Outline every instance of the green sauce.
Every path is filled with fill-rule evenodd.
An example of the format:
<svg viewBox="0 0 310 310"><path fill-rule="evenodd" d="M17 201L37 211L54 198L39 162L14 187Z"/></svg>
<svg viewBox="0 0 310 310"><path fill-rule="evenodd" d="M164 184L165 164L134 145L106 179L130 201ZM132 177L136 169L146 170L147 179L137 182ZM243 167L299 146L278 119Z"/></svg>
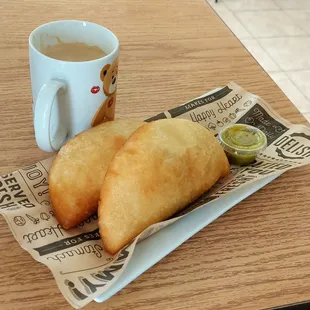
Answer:
<svg viewBox="0 0 310 310"><path fill-rule="evenodd" d="M234 124L223 129L220 133L218 138L220 143L223 147L229 160L232 164L239 165L247 165L255 161L256 156L265 149L267 144L267 140L265 135L262 131L257 128L251 126L239 124Z"/></svg>

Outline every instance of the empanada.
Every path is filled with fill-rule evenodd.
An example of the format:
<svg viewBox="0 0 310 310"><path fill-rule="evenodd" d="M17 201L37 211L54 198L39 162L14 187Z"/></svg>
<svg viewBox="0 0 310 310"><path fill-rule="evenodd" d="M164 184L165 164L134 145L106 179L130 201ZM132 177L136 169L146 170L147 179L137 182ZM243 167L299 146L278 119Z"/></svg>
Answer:
<svg viewBox="0 0 310 310"><path fill-rule="evenodd" d="M117 120L115 121L107 122L85 131L68 141L61 149L53 162L49 177L49 189L51 202L57 219L64 229L68 229L75 226L92 214L97 211L100 190L109 164L115 154L125 143L127 139L137 128L141 127L144 123L140 121L132 120Z"/></svg>
<svg viewBox="0 0 310 310"><path fill-rule="evenodd" d="M115 155L108 168L101 191L98 212L100 233L106 250L113 255L150 225L167 219L197 198L215 184L218 179L227 175L230 171L230 167L224 151L212 133L200 125L190 121L178 119L165 119L146 124L133 133L119 152Z"/></svg>

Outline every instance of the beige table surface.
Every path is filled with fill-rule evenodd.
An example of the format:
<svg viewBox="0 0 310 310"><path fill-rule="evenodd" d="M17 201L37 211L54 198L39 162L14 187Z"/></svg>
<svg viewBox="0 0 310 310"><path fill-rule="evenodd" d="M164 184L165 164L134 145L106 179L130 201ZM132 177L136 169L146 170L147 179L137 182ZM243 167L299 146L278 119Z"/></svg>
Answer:
<svg viewBox="0 0 310 310"><path fill-rule="evenodd" d="M248 90L263 97L283 116L293 122L306 124L305 120L291 103L207 4L201 0L158 0L154 1L126 0L100 1L96 0L73 1L65 0L14 0L1 2L1 38L0 57L1 61L0 90L0 173L3 174L50 156L37 148L34 138L28 60L28 36L33 28L48 21L62 19L80 19L93 21L107 26L117 34L121 43L120 74L118 89L117 117L145 118L182 103L218 86L222 86L233 80ZM157 309L257 309L310 300L310 166L288 172L232 209L181 246L104 304L91 303L84 309L136 310ZM2 216L0 222L0 275L0 310L26 309L71 309L58 289L48 268L34 261L29 254L22 250L12 236Z"/></svg>

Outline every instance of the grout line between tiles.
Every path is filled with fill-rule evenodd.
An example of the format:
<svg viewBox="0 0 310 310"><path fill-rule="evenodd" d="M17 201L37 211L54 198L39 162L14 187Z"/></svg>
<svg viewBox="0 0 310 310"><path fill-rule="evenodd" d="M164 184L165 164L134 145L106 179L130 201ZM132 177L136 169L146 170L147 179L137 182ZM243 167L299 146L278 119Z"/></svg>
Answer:
<svg viewBox="0 0 310 310"><path fill-rule="evenodd" d="M251 32L250 32L240 20L236 14L237 13L234 13L238 11L233 11L228 7L225 5L225 6L228 10L236 19L249 34L251 39L252 37L253 39L253 36ZM235 34L234 34L236 38L240 41L241 39ZM232 33L234 32L230 29ZM250 39L248 38L243 38L246 39ZM229 28L227 24L225 23L227 26ZM223 2L224 4L226 3L224 2Z"/></svg>
<svg viewBox="0 0 310 310"><path fill-rule="evenodd" d="M244 24L238 17L235 13L228 8L228 9L234 16L239 22L249 33L252 37L252 41L254 39L262 50L269 56L281 70L283 70L281 66L279 66L279 65L261 45L256 38L254 38L252 34L248 31L246 26ZM241 41L241 40L238 36L234 34L241 43L243 46L248 52L256 61L263 70L269 75L268 73L256 59L247 49ZM225 7L227 8L226 4ZM275 5L277 5L276 2ZM248 37L247 40L249 40ZM241 39L244 40L246 39ZM225 2L224 3L225 5ZM280 9L281 11L281 8Z"/></svg>
<svg viewBox="0 0 310 310"><path fill-rule="evenodd" d="M255 11L282 11L300 30L305 31L298 26L292 18L285 13L283 8L279 7L275 1L272 2L278 7L278 9L262 10L244 10L246 11L239 10L234 11L230 9L230 8L226 6L225 2L222 3L226 9L233 14L233 15L237 20L245 29L252 37L251 39L256 41L259 46L275 63L282 71L273 71L267 72L262 66L255 58L252 53L247 50L249 54L253 57L260 66L269 76L272 79L269 73L276 73L283 72L284 74L300 93L309 104L310 107L310 102L308 99L298 86L291 79L286 72L293 72L291 71L297 72L308 71L306 70L288 70L284 71L284 70L279 64L268 52L260 43L257 39L264 39L287 38L301 38L305 37L310 38L309 34L305 35L285 36L262 37L254 37L252 33L247 28L239 18L236 13L240 12ZM241 39L235 34L233 32L228 26L222 18L222 20L234 35L240 42L244 46L245 50L246 48L241 41ZM310 110L303 113L299 111L301 114L308 113L310 114ZM215 8L213 8L216 13L220 17L218 13ZM288 98L296 108L295 104ZM245 38L244 40L249 40L250 38ZM304 11L302 10L295 10L298 11ZM287 96L284 91L282 92ZM275 82L278 86L280 88L278 84Z"/></svg>
<svg viewBox="0 0 310 310"><path fill-rule="evenodd" d="M225 1L225 0L221 2L230 12L245 12L249 11L250 12L255 11L253 12L258 11L271 11L282 10L282 8L278 6L276 2L273 0L274 5L278 8L268 9L254 9L238 10L233 10L226 6Z"/></svg>
<svg viewBox="0 0 310 310"><path fill-rule="evenodd" d="M235 34L234 34L238 39L239 41L243 40L247 40L254 39L262 50L269 56L271 60L275 62L275 63L283 72L288 71L305 71L303 70L284 70L279 64L268 52L260 43L257 39L269 39L288 38L309 38L310 36L309 34L302 35L288 36L283 36L263 37L254 37L253 35L235 13L236 12L241 12L239 11L233 11L228 7L226 6L225 1L221 3L233 14L233 15L239 22L247 31L251 36L253 38L247 38L241 39ZM284 9L282 8L273 0L273 2L279 9L279 11L284 11ZM296 10L299 11L304 11L302 10ZM229 28L227 24L224 22L227 26ZM260 66L262 65L259 62ZM254 11L258 11L260 10L256 10ZM284 13L286 16L288 15ZM252 54L250 53L252 56L254 58ZM293 23L295 24L294 20ZM277 10L272 10L275 11ZM290 17L289 18L292 20ZM299 26L298 27L300 30Z"/></svg>
<svg viewBox="0 0 310 310"><path fill-rule="evenodd" d="M276 2L275 0L272 1L275 6L280 10L282 9Z"/></svg>
<svg viewBox="0 0 310 310"><path fill-rule="evenodd" d="M299 72L310 71L310 68L306 68L308 69L300 69L294 70L294 69L282 71L285 72Z"/></svg>
<svg viewBox="0 0 310 310"><path fill-rule="evenodd" d="M277 64L279 68L283 70L283 72L294 71L301 71L310 70L310 68L307 68L303 70L300 69L296 70L286 70L283 68L282 67L278 62L268 51L268 50L263 47L259 41L260 40L256 40L258 44L269 57ZM309 34L308 36L305 37L310 38Z"/></svg>
<svg viewBox="0 0 310 310"><path fill-rule="evenodd" d="M207 0L204 1L212 8L219 18L226 26L233 35L235 37L240 41L241 40L232 30L225 21L220 15L219 11L218 11L213 7L211 6ZM253 37L244 26L245 25L241 24L242 26L250 36L249 37L245 37L242 39L253 39ZM238 20L235 15L225 4L225 2L223 2L223 4L228 11Z"/></svg>
<svg viewBox="0 0 310 310"><path fill-rule="evenodd" d="M299 25L296 25L295 21L294 21L286 14L282 8L279 8L279 10L268 10L277 12L278 11L282 11L293 23L297 28L303 32L305 32L305 34L301 35L287 35L277 36L267 37L261 36L263 37L257 36L259 37L254 36L251 32L244 24L240 19L237 14L236 14L232 11L231 11L236 18L243 27L250 33L253 38L258 39L268 39L287 38L293 38L297 37L298 38L309 37L309 33L308 35L303 28L302 30ZM264 11L262 10L252 10L256 12L260 11ZM235 11L236 13L241 12L246 12L244 11Z"/></svg>
<svg viewBox="0 0 310 310"><path fill-rule="evenodd" d="M301 94L308 103L309 101L309 109L310 107L310 102L303 92L296 84L288 75L287 73L290 72L296 72L309 71L307 70L284 70L274 58L269 54L267 50L265 50L261 44L257 41L258 44L265 52L276 64L282 71L279 71L284 73L284 74L289 80L297 89ZM299 112L302 114L304 114L301 111ZM292 101L291 102L295 105ZM275 83L278 85L276 82ZM284 90L283 92L285 93ZM309 111L310 113L310 110Z"/></svg>
<svg viewBox="0 0 310 310"><path fill-rule="evenodd" d="M239 22L251 36L251 37L256 39L260 39L289 38L296 37L298 38L309 37L309 35L304 29L300 28L300 26L296 24L294 20L286 14L282 8L277 5L273 0L273 2L277 7L279 9L271 9L241 10L232 10L228 7L226 6L225 1L221 3L223 4L223 5ZM257 12L260 11L275 11L275 12L279 11L283 11L285 15L289 18L298 29L305 33L306 34L300 35L287 35L277 36L267 37L263 36L259 37L255 37L251 31L245 26L237 15L237 13L244 12ZM229 28L224 19L220 17L220 15L216 9L216 8L212 7L217 14L224 22L228 28ZM240 40L241 40L236 34L235 36ZM206 0L205 1L208 3L208 1ZM215 6L216 7L216 3Z"/></svg>
<svg viewBox="0 0 310 310"><path fill-rule="evenodd" d="M308 110L305 112L301 112L294 103L293 101L292 101L288 98L295 106L299 111L300 113L304 115L304 113L310 113L310 102L306 95L303 92L295 82L288 76L287 71L282 71L283 74L284 72L284 74L288 79L296 88L304 98L309 104L309 110ZM303 70L306 71L308 70ZM276 84L278 85L277 82ZM285 93L284 90L283 92Z"/></svg>
<svg viewBox="0 0 310 310"><path fill-rule="evenodd" d="M273 2L276 7L277 8L255 9L249 9L233 10L228 7L225 3L225 1L223 1L219 0L221 4L222 5L228 10L231 12L247 12L266 11L282 11L286 10L297 11L301 11L310 10L310 8L284 8L280 7L274 0ZM213 7L209 4L216 12L216 3L215 2ZM208 0L205 0L205 2L209 3Z"/></svg>
<svg viewBox="0 0 310 310"><path fill-rule="evenodd" d="M260 37L258 36L254 37L253 35L251 36L255 39L268 39L273 40L271 39L287 38L308 38L310 36L309 34L306 34L302 35L286 35L276 36L262 37L264 36ZM238 18L239 22L242 22L239 20ZM248 31L250 30L245 29ZM243 26L245 25L243 24L242 24Z"/></svg>
<svg viewBox="0 0 310 310"><path fill-rule="evenodd" d="M309 10L310 8L283 8L279 7L279 10L285 11L284 10L298 11L302 11Z"/></svg>
<svg viewBox="0 0 310 310"><path fill-rule="evenodd" d="M250 11L248 12L263 11L275 11L279 10L281 11L286 10L299 11L310 10L310 8L283 8L277 4L274 0L272 1L276 8L257 9L233 10L226 6L225 2L227 1L219 0L228 10L232 12L235 11L243 12ZM260 0L256 0L258 1ZM215 5L216 7L216 4Z"/></svg>
<svg viewBox="0 0 310 310"><path fill-rule="evenodd" d="M285 71L280 64L279 64L277 60L273 58L271 54L262 46L258 39L259 38L254 38L259 46L260 46L265 53L269 56L271 60L273 60L278 67L282 70ZM269 37L268 39L282 38L286 38L285 36L282 36L278 37ZM236 17L241 24L242 26L246 28L244 24L242 22L238 17ZM308 35L304 36L301 37L305 37L309 38L310 36ZM240 40L239 37L238 39ZM296 35L295 37L297 37Z"/></svg>
<svg viewBox="0 0 310 310"><path fill-rule="evenodd" d="M287 73L289 72L285 71L284 72L284 73L286 76L291 82L299 91L308 102L309 104L309 111L306 111L310 113L310 101L306 95L304 93L299 87L290 77ZM309 71L307 70L302 70L305 71Z"/></svg>
<svg viewBox="0 0 310 310"><path fill-rule="evenodd" d="M294 25L302 31L306 33L308 33L298 25L294 19L285 12L285 10L282 10L282 11Z"/></svg>
<svg viewBox="0 0 310 310"><path fill-rule="evenodd" d="M309 9L307 8L284 8L278 5L276 1L274 0L273 1L273 2L279 9L280 10L282 11L287 10L302 11Z"/></svg>
<svg viewBox="0 0 310 310"><path fill-rule="evenodd" d="M278 67L283 70L283 69L279 64L278 62L273 59L273 57L271 57L271 55L267 52L256 38L254 38L254 39L261 49L269 56L271 60L273 60ZM242 21L238 18L238 20L241 24L244 28L245 26ZM250 53L252 56L254 58L252 54ZM261 64L260 66L262 67Z"/></svg>
<svg viewBox="0 0 310 310"><path fill-rule="evenodd" d="M276 8L264 9L247 9L235 10L229 9L227 6L226 8L232 12L243 12L241 13L248 12L255 12L260 11L264 12L273 11L277 11L281 10L280 8Z"/></svg>
<svg viewBox="0 0 310 310"><path fill-rule="evenodd" d="M272 60L273 60L278 67L283 70L284 71L282 71L289 80L297 89L307 102L309 102L309 106L310 105L310 101L308 99L298 86L293 82L286 72L274 58L269 54L267 50L264 49L264 48L257 39L253 37L254 39L257 43L262 49L270 58ZM236 18L245 29L253 36L252 34L237 16L234 13L234 15ZM256 60L259 65L263 68L261 64ZM268 72L267 71L263 69L266 73L270 76ZM273 39L277 37L271 37L273 38L269 38L269 39ZM301 36L304 37L309 37L309 35L305 36ZM292 103L295 106L294 102L293 102L289 99ZM253 55L248 51L252 56L255 59ZM303 114L300 110L299 112L302 114ZM242 43L240 39L238 38L241 43ZM280 88L278 84L275 82L278 86ZM299 70L302 71L306 71L304 70ZM282 38L284 37L279 37ZM244 45L243 46L246 48ZM283 92L285 93L284 90ZM280 10L282 10L281 8ZM297 37L296 35L295 37ZM276 70L275 72L277 72Z"/></svg>

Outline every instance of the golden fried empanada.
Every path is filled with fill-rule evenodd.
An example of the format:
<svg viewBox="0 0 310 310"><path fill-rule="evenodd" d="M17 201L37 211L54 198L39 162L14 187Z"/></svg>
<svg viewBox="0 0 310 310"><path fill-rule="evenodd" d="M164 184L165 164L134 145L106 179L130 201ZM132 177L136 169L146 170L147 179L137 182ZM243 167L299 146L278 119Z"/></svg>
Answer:
<svg viewBox="0 0 310 310"><path fill-rule="evenodd" d="M133 133L119 152L115 155L108 168L101 191L98 212L100 233L106 250L113 255L150 225L167 219L197 198L215 184L218 179L225 176L229 173L230 167L224 151L212 133L197 123L179 119L165 119L146 124Z"/></svg>
<svg viewBox="0 0 310 310"><path fill-rule="evenodd" d="M144 123L140 121L130 120L117 120L115 121L107 122L85 131L68 141L61 149L53 162L49 177L49 189L51 202L57 219L64 229L68 229L73 227L81 222L97 210L100 191L109 163L115 154L125 143L127 139L137 128L141 127Z"/></svg>

